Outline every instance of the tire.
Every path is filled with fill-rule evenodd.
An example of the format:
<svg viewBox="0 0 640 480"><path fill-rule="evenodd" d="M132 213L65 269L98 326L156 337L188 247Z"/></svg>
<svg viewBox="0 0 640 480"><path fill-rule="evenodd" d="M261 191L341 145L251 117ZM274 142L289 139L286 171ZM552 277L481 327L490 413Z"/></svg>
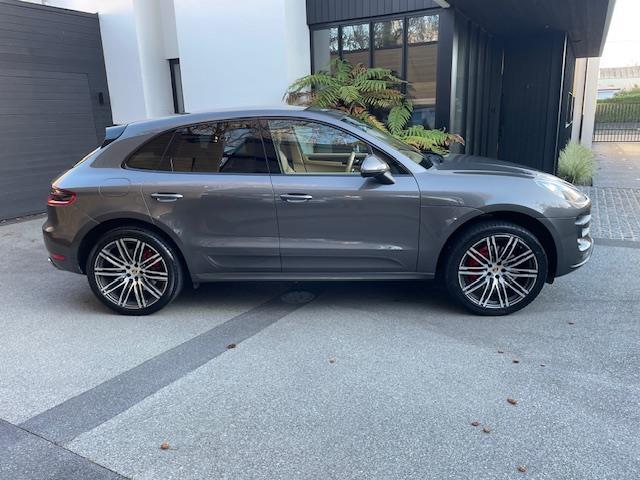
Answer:
<svg viewBox="0 0 640 480"><path fill-rule="evenodd" d="M125 315L148 315L161 309L173 300L180 293L183 283L183 271L177 253L170 244L154 233L138 227L120 227L105 233L92 248L87 261L86 270L90 287L99 300L115 312Z"/></svg>
<svg viewBox="0 0 640 480"><path fill-rule="evenodd" d="M523 308L534 300L540 292L547 278L548 270L548 258L542 245L530 231L514 223L501 221L493 221L475 225L464 231L455 240L448 253L444 266L444 281L450 296L469 311L481 315L497 316L510 314Z"/></svg>

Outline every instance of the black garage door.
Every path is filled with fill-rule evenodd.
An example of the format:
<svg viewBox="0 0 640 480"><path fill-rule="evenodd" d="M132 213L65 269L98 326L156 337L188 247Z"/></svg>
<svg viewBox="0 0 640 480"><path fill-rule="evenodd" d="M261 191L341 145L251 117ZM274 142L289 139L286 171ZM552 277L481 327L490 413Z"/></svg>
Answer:
<svg viewBox="0 0 640 480"><path fill-rule="evenodd" d="M60 9L16 2L11 0L0 0L0 218L11 218L44 211L46 198L51 180L60 172L66 170L101 142L104 129L111 121L98 21L96 16Z"/></svg>

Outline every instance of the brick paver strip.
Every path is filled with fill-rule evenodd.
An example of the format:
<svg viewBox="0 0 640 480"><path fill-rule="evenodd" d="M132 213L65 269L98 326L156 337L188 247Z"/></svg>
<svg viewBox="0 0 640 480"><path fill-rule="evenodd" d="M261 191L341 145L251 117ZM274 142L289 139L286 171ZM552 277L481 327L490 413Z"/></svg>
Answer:
<svg viewBox="0 0 640 480"><path fill-rule="evenodd" d="M640 189L601 187L580 187L592 199L592 218L591 229L593 237L600 238L633 241L640 241Z"/></svg>

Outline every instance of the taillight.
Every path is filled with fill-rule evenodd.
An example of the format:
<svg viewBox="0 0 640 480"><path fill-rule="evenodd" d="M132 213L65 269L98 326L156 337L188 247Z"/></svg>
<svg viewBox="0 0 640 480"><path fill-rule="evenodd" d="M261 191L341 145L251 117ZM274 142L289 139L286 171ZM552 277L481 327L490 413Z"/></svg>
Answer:
<svg viewBox="0 0 640 480"><path fill-rule="evenodd" d="M69 205L73 203L77 197L76 193L70 191L52 187L47 200L47 204L51 206L65 206Z"/></svg>

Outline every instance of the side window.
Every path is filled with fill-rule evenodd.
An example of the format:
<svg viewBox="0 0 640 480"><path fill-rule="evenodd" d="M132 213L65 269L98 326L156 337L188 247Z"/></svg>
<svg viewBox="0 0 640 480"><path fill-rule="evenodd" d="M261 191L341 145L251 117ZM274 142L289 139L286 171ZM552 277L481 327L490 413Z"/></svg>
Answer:
<svg viewBox="0 0 640 480"><path fill-rule="evenodd" d="M165 161L163 165L163 158L171 141L173 135L173 131L169 131L158 136L145 144L127 160L127 166L131 168L149 170L168 170L169 168Z"/></svg>
<svg viewBox="0 0 640 480"><path fill-rule="evenodd" d="M170 149L167 153L169 169L175 172L241 173L268 173L261 137L259 130L252 122L242 121L232 121L201 124L182 128L176 130Z"/></svg>
<svg viewBox="0 0 640 480"><path fill-rule="evenodd" d="M372 151L367 144L346 132L336 128L322 124L304 120L268 120L268 137L271 141L282 172L288 174L359 174L360 163ZM271 150L271 145L267 145L267 151Z"/></svg>
<svg viewBox="0 0 640 480"><path fill-rule="evenodd" d="M130 157L127 163L128 167L140 169L162 171L208 173L254 173L267 174L268 172L260 131L254 123L249 121L232 121L207 123L184 127L160 135L146 144Z"/></svg>

